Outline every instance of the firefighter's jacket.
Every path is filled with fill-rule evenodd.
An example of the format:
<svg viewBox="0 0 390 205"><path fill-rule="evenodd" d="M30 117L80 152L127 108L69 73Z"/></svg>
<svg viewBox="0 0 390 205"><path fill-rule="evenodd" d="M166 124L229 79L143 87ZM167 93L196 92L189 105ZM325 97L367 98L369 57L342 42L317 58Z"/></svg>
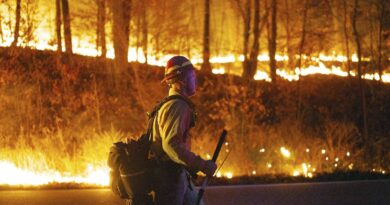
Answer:
<svg viewBox="0 0 390 205"><path fill-rule="evenodd" d="M181 99L174 99L165 103L159 110L153 122L153 136L152 151L158 159L165 160L171 160L176 163L183 165L187 168L195 172L201 170L204 165L204 160L192 152L191 151L191 146L189 130L190 130L193 118L193 111L187 102ZM170 90L169 95L180 95L179 93L173 90Z"/></svg>

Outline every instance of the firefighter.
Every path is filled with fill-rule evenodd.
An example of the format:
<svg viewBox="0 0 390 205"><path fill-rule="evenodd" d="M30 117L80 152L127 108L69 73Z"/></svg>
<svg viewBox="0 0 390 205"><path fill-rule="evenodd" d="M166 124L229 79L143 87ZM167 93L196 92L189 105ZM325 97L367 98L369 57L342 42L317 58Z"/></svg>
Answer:
<svg viewBox="0 0 390 205"><path fill-rule="evenodd" d="M178 97L165 103L158 112L153 124L153 140L151 148L151 152L157 160L157 167L155 170L154 189L155 193L155 205L185 205L196 204L197 193L191 181L191 174L200 171L208 176L212 176L217 169L217 165L211 160L205 160L193 153L190 149L190 128L194 126L196 117L194 107L189 97L193 96L196 91L196 75L195 70L191 62L186 58L182 56L175 56L168 61L165 70L165 75L162 81L169 86L169 96L176 96Z"/></svg>

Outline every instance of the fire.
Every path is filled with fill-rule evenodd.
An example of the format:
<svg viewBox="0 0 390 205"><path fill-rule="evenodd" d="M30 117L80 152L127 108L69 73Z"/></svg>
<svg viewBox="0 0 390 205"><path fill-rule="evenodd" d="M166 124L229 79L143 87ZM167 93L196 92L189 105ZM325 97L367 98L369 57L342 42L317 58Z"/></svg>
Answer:
<svg viewBox="0 0 390 205"><path fill-rule="evenodd" d="M88 184L100 186L107 186L109 183L109 172L108 168L100 168L89 165L84 175L74 176L69 176L54 170L46 170L46 172L36 172L33 170L23 169L19 168L12 163L8 161L0 161L0 184L13 185L28 185L35 186L44 185L52 183L69 183Z"/></svg>
<svg viewBox="0 0 390 205"><path fill-rule="evenodd" d="M34 170L34 168L23 168L16 166L13 162L0 159L0 184L17 185L32 185L36 186L54 183L81 183L92 184L100 186L107 186L109 183L109 169L106 167L98 167L90 165L81 173L74 175L64 172L47 168L43 170ZM345 71L340 67L335 65L328 67L324 64L327 62L335 62L342 63L347 62L347 56L341 55L334 51L331 55L321 53L317 56L311 56L303 55L302 59L311 61L312 65L300 68L296 68L292 71L286 69L280 68L276 70L276 74L282 78L291 81L295 81L299 80L300 76L307 76L317 74L345 77L349 75L356 77L357 73L354 70L349 73ZM40 50L56 50L57 46L52 41L54 37L52 25L48 21L52 19L47 18L37 28L35 32L35 40L30 42L24 43L19 41L18 46L25 46L34 48ZM240 64L245 60L243 55L226 54L219 56L212 56L209 63L217 64L212 71L215 74L235 73L224 67L224 64ZM74 35L72 44L74 53L86 56L96 56L100 54L90 39L85 39ZM295 167L288 170L294 176L303 175L307 177L311 177L314 175L309 171L315 172L317 168L311 168L311 164L302 163L301 166ZM130 46L128 56L128 61L132 62L136 61L142 63L146 62L145 54L142 51ZM148 55L147 61L150 65L165 66L166 63L174 54L167 54L160 57ZM0 46L5 47L10 46L13 40L12 33L2 20L3 35L0 41ZM259 66L253 80L261 80L271 82L271 78L268 72L261 70ZM361 77L368 80L380 80L379 73L366 73ZM260 53L257 57L258 62L268 62L270 58L267 53ZM276 54L275 59L279 62L288 62L289 56L285 54ZM284 147L280 147L280 151L283 158L290 158L292 153ZM111 59L115 57L113 47L108 43L107 57ZM233 178L233 172L218 172L217 177L225 176L228 178ZM266 168L271 170L280 165L272 161L265 164ZM202 63L202 58L199 56L195 56L190 59L193 63L198 65ZM390 83L390 73L385 72L382 76L383 83ZM350 58L352 62L358 62L357 54L353 54ZM329 157L325 155L328 152L322 148L321 154L326 156L325 161L329 161ZM372 60L369 57L363 57L362 61L367 62ZM354 164L349 163L348 168L353 170ZM259 152L264 153L266 148L261 148ZM347 151L346 156L350 157L351 153ZM307 153L312 153L309 149L305 149ZM251 172L253 175L257 174L256 170ZM212 157L207 153L207 160ZM294 56L296 60L300 56ZM381 173L386 174L385 169ZM342 165L334 164L335 167ZM334 160L338 162L339 158ZM319 171L322 168L318 167Z"/></svg>
<svg viewBox="0 0 390 205"><path fill-rule="evenodd" d="M225 73L225 69L223 68L214 68L212 71L213 74L224 74Z"/></svg>
<svg viewBox="0 0 390 205"><path fill-rule="evenodd" d="M226 172L225 175L225 177L229 178L227 179L232 179L233 177L233 173L231 172Z"/></svg>
<svg viewBox="0 0 390 205"><path fill-rule="evenodd" d="M285 148L286 147L281 147L280 149L281 153L284 157L289 158L291 155L290 151Z"/></svg>
<svg viewBox="0 0 390 205"><path fill-rule="evenodd" d="M300 69L297 68L292 72L285 69L277 69L276 74L289 81L298 81L300 76L306 76L315 74L334 75L344 77L348 76L348 72L342 70L341 67L336 66L326 67L323 62L340 62L342 63L347 61L347 56L338 54L334 50L331 55L327 55L320 53L318 57L314 56L309 56L303 55L302 58L306 60L309 59L318 65L312 65ZM58 46L51 44L54 35L49 26L38 26L35 32L36 40L26 43L19 41L18 45L32 47L41 50L56 50ZM98 56L99 54L91 39L84 39L74 35L72 41L74 53L86 56ZM215 74L223 74L228 73L221 64L235 63L244 61L244 55L238 55L228 54L223 56L214 56L210 58L210 63L219 65L211 71ZM142 63L146 62L145 56L142 50L138 50L134 47L129 47L128 60L130 62L134 62L136 61ZM158 66L165 66L166 63L174 54L167 54L160 57L149 55L147 60L148 64ZM1 40L0 38L0 46L5 47L10 46L13 40L12 32L8 28L2 21L3 35ZM264 80L270 83L271 79L267 72L258 69L254 77L255 80ZM367 73L361 77L368 80L379 80L379 73ZM287 62L289 59L288 55L284 54L276 54L275 59L279 62ZM259 62L266 62L270 60L268 53L260 53L257 58ZM107 58L113 59L115 56L113 48L109 43L107 47ZM202 63L203 61L201 56L195 56L190 59L193 63L198 65ZM382 76L382 81L386 83L390 83L390 73L384 73ZM353 54L350 58L353 63L358 61L357 55ZM370 61L371 59L363 56L362 61ZM356 72L351 71L350 76L357 76ZM229 70L229 73L238 74L240 73ZM299 54L294 58L299 59ZM47 22L42 25L49 24L49 22Z"/></svg>
<svg viewBox="0 0 390 205"><path fill-rule="evenodd" d="M288 71L284 69L277 69L276 74L289 81L295 81L299 80L299 76L306 76L315 74L334 75L344 77L348 76L348 72L342 70L341 67L336 66L326 67L323 62L346 62L347 56L337 55L334 52L334 55L328 56L324 54L320 54L319 57L311 57L304 55L302 59L310 59L318 64L317 66L311 65L302 69L296 68L294 72ZM30 42L27 44L19 43L20 46L27 46L35 48L39 50L56 50L58 46L50 44L50 33L41 28L38 33L40 34L36 42ZM73 37L74 53L86 56L98 56L99 53L93 44L77 37ZM214 64L221 64L241 62L245 61L243 55L237 56L230 54L225 56L216 56L211 58L210 62ZM146 62L145 56L142 50L140 51L133 47L129 47L128 60L130 62L134 62L136 61L142 63ZM148 58L148 64L158 66L165 66L166 63L174 54L168 54L159 58L149 55ZM4 40L0 42L0 46L6 47L11 45L13 38L10 31L4 30ZM272 81L269 75L266 71L257 70L257 71L253 79L258 80ZM366 73L361 77L368 80L379 80L379 73L370 74ZM263 62L269 61L269 57L267 53L262 53L257 57L258 61ZM215 74L225 74L226 72L224 67L220 66L213 69L212 72ZM112 46L108 46L107 54L107 58L113 59L115 56ZM274 58L278 61L288 61L289 57L286 55L281 55L277 54ZM386 83L390 83L390 73L384 73L382 76L382 81ZM195 64L200 64L203 62L201 57L194 57L190 60ZM354 53L351 58L353 62L357 62L357 57ZM355 72L351 71L350 75L354 76L358 75ZM370 61L370 59L365 57L362 61Z"/></svg>
<svg viewBox="0 0 390 205"><path fill-rule="evenodd" d="M257 70L257 72L254 77L255 80L264 80L268 82L271 82L272 80L267 73L259 70Z"/></svg>

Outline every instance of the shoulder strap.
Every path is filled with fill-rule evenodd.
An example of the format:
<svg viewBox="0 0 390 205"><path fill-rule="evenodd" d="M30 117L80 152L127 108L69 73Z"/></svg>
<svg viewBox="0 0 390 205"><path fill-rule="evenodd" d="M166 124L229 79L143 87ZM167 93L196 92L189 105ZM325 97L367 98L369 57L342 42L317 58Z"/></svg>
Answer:
<svg viewBox="0 0 390 205"><path fill-rule="evenodd" d="M194 109L195 106L194 105L189 99L181 95L171 95L166 97L160 102L155 106L151 113L148 113L149 118L153 118L156 114L159 109L167 102L171 100L178 99L180 99L184 101L188 104L191 109Z"/></svg>

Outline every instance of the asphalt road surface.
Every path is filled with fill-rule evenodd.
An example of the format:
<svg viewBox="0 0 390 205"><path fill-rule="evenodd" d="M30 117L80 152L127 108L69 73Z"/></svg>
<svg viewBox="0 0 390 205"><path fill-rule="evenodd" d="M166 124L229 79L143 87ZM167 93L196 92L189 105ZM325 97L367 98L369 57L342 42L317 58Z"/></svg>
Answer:
<svg viewBox="0 0 390 205"><path fill-rule="evenodd" d="M390 180L378 180L376 181L331 182L323 183L308 183L286 184L259 185L237 186L209 187L205 193L205 199L206 205L312 205L339 205L390 205ZM93 189L91 190L46 190L24 191L0 191L0 205L124 205L124 202L116 198L109 189Z"/></svg>

